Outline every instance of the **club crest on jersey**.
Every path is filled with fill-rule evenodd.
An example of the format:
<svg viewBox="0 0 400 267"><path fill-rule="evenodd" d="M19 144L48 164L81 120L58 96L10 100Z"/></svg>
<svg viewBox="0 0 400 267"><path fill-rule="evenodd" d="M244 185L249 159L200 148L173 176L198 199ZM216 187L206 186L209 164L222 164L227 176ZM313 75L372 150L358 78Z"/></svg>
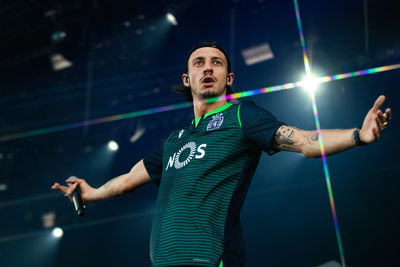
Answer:
<svg viewBox="0 0 400 267"><path fill-rule="evenodd" d="M222 124L224 120L223 114L221 113L212 116L212 120L208 123L207 127L207 131L215 130L221 127Z"/></svg>

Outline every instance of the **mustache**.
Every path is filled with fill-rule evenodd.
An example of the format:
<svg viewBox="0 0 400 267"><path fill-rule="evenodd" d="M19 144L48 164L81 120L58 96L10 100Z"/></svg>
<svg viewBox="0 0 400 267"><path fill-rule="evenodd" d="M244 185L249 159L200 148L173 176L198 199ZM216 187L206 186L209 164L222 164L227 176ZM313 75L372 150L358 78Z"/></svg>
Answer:
<svg viewBox="0 0 400 267"><path fill-rule="evenodd" d="M203 75L203 76L200 80L200 82L204 82L203 81L207 76L207 78L211 77L214 81L215 82L219 81L218 80L215 76L207 74Z"/></svg>

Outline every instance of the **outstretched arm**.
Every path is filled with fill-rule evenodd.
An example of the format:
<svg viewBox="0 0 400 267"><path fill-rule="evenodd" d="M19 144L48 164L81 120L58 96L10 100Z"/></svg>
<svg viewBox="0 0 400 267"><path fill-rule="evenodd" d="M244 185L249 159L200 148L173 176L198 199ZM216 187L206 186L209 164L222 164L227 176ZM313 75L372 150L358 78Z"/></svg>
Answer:
<svg viewBox="0 0 400 267"><path fill-rule="evenodd" d="M342 152L362 143L369 144L378 140L383 130L386 128L387 122L391 117L391 111L389 107L384 114L380 109L386 99L383 95L378 97L373 106L366 115L361 129L356 128L343 130L321 130L321 133L324 144L325 153L327 156ZM307 157L313 158L321 156L319 141L319 137L317 131L307 131L288 126L281 126L277 131L272 142L272 148L277 151L290 151L302 153Z"/></svg>
<svg viewBox="0 0 400 267"><path fill-rule="evenodd" d="M84 179L72 178L65 181L71 184L69 187L60 185L61 184L55 183L52 187L53 190L58 190L66 195L72 202L72 194L75 190L78 185L80 186L82 201L85 203L108 199L125 194L133 192L136 189L146 184L149 184L151 181L150 177L143 163L143 160L141 160L132 168L130 172L117 177L112 179L102 186L98 188L94 188L89 185Z"/></svg>

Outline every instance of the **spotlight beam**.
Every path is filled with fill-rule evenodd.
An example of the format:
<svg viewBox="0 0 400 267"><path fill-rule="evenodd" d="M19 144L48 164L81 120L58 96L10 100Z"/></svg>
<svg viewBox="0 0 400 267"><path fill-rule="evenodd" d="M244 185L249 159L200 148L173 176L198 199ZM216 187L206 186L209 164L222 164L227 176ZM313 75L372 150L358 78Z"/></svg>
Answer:
<svg viewBox="0 0 400 267"><path fill-rule="evenodd" d="M314 117L318 135L321 154L328 192L335 229L337 242L338 247L341 260L342 267L346 266L345 260L339 227L337 218L335 205L331 186L330 177L328 166L325 153L324 145L321 132L317 107L315 99L315 95L314 91L310 90L310 94L312 102ZM293 0L296 16L299 34L301 42L302 49L304 62L306 73L306 78L311 78L311 72L307 55L306 45L305 45L303 32L301 22L300 14L297 0ZM337 77L342 77L341 75Z"/></svg>
<svg viewBox="0 0 400 267"><path fill-rule="evenodd" d="M0 136L0 142L4 142L17 139L62 131L81 127L94 125L109 122L125 119L138 117L157 113L191 107L191 103L186 102L178 104L163 106L162 107L146 109L132 112L109 116L81 122L77 122L55 126L10 134ZM210 103L222 100L237 99L250 96L267 93L275 92L283 90L287 90L303 86L303 81L297 81L284 84L267 87L259 89L245 91L228 95L224 97L214 98L210 98L205 102ZM371 74L392 70L398 69L400 68L400 64L394 64L385 66L367 69L358 71L327 76L317 78L319 83L324 83L349 78Z"/></svg>
<svg viewBox="0 0 400 267"><path fill-rule="evenodd" d="M7 236L0 237L0 244L3 243L18 240L28 238L45 234L48 234L53 231L51 230L40 230L38 231L30 232L19 234Z"/></svg>

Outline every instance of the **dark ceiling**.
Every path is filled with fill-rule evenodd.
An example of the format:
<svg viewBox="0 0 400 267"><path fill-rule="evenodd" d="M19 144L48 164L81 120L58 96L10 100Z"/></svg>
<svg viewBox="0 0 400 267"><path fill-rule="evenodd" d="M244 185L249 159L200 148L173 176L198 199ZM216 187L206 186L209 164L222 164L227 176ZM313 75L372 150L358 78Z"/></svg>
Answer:
<svg viewBox="0 0 400 267"><path fill-rule="evenodd" d="M49 128L108 116L181 103L185 100L173 92L172 87L180 83L184 60L191 47L200 40L214 40L220 42L230 54L235 74L234 90L238 92L300 80L305 72L293 2L272 0L195 1L191 0L147 1L94 0L90 1L0 0L0 215L0 266L149 266L149 240L152 215L158 189L152 185L140 189L131 195L108 201L87 205L87 216L79 218L66 198L50 189L51 185L73 175L87 179L92 186L100 186L110 179L130 170L133 164L152 151L157 150L171 131L190 122L194 113L188 108L51 132ZM366 113L380 93L387 96L386 106L392 107L394 115L389 127L378 143L328 158L333 190L346 260L349 266L393 266L398 260L399 218L400 198L397 192L399 185L399 122L396 108L400 103L398 88L399 69L322 84L316 94L322 128L351 128L360 125ZM283 152L271 157L263 155L241 214L246 242L246 266L316 266L331 260L340 260L321 160ZM347 0L329 1L299 0L305 38L312 69L320 75L330 75L400 63L400 18L396 1ZM281 121L305 129L315 129L311 102L301 88L247 98L272 111ZM268 42L275 58L250 66L245 65L242 51ZM64 237L55 240L43 223L44 214L54 217L55 226L64 228ZM50 59L53 54L60 54L73 63L72 67L54 72ZM121 148L116 153L106 149L108 140L116 140ZM174 12L178 22L177 26L170 25L165 17L166 12ZM35 136L23 137L25 132L37 130ZM19 133L21 138L3 138ZM135 133L138 140L131 142Z"/></svg>

